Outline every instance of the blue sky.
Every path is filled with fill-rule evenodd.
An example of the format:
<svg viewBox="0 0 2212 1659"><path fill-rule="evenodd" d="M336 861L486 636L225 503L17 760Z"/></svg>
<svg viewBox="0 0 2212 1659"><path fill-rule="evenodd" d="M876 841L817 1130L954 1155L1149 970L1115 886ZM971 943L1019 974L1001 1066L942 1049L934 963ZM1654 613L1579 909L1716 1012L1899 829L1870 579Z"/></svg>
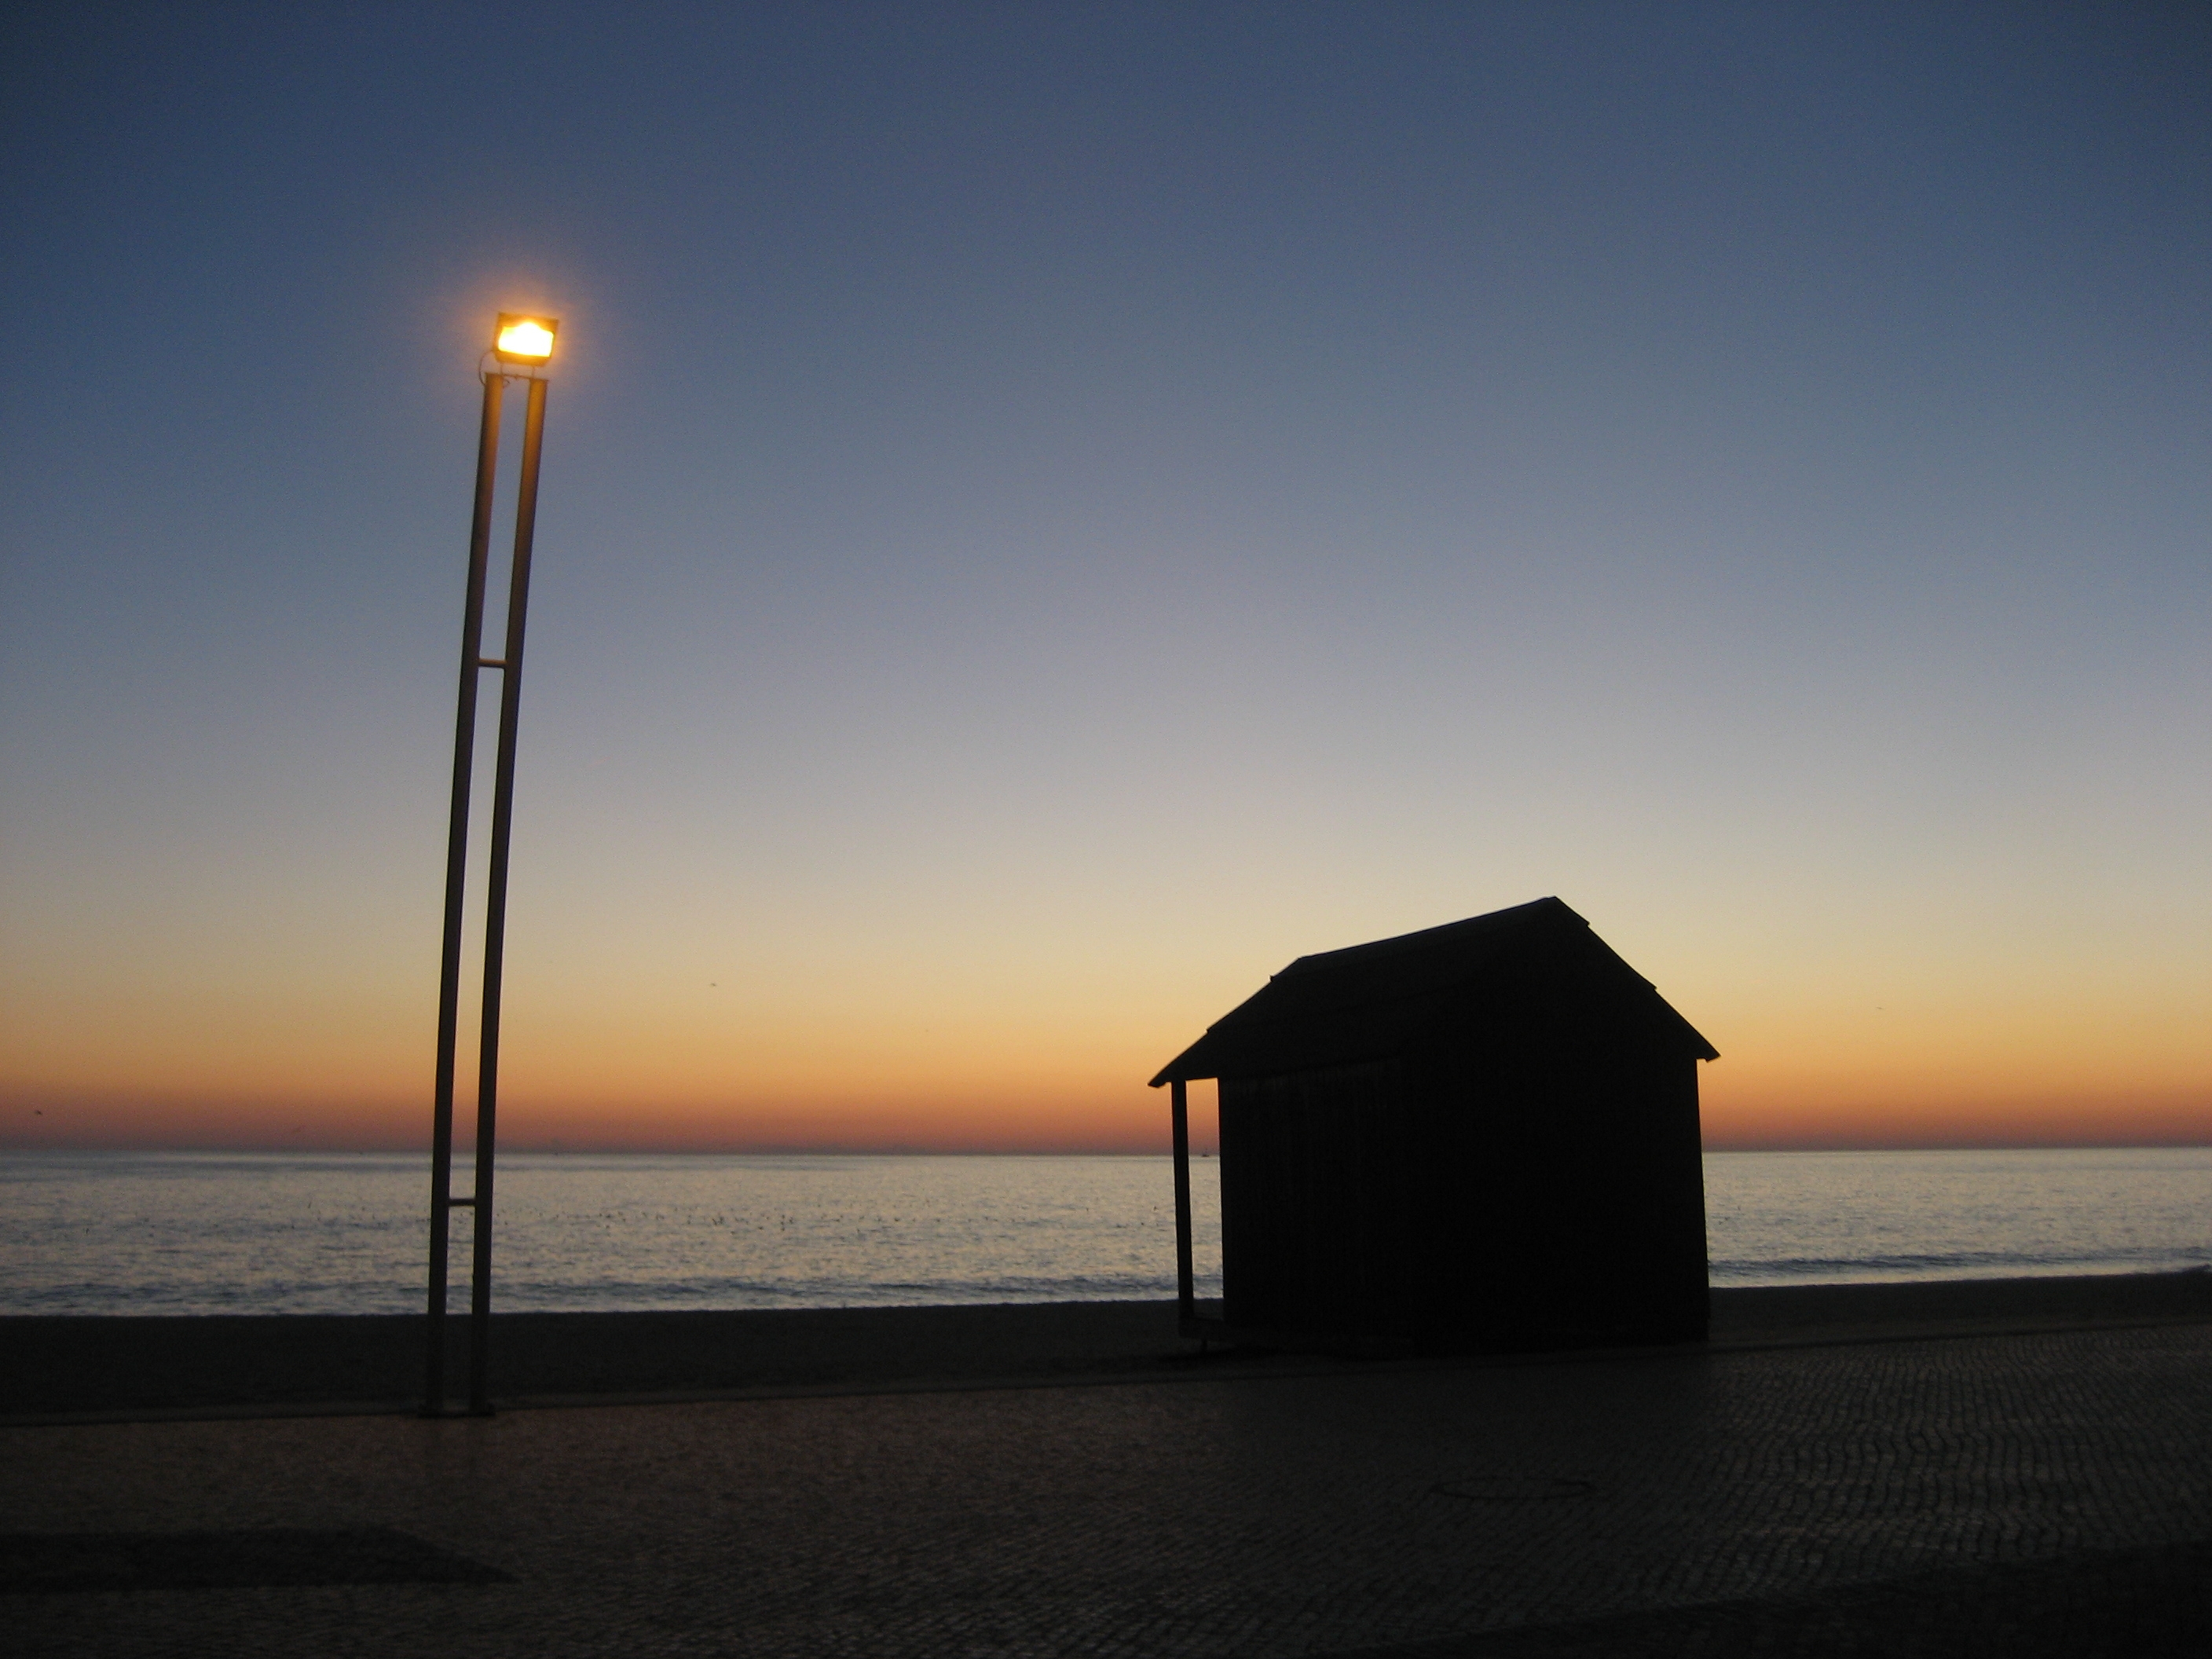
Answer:
<svg viewBox="0 0 2212 1659"><path fill-rule="evenodd" d="M478 354L494 311L543 305L564 317L541 513L510 945L514 1122L672 1144L958 1138L969 1121L1035 1125L1036 1144L1117 1144L1154 1127L1142 1077L1288 957L1558 892L1714 1037L1708 1118L1794 1135L2212 1131L2205 1041L2208 173L2212 23L2191 6L28 6L8 26L1 716L11 1121L50 1108L96 1139L307 1114L333 1136L410 1141L428 1067L442 811Z"/></svg>

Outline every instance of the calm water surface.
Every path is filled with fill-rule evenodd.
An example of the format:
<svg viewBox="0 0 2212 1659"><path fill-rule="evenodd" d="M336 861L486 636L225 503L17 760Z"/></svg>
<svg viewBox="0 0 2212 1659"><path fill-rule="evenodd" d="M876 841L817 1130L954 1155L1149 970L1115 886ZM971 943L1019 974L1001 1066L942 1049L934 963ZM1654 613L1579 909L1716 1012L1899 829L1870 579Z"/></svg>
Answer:
<svg viewBox="0 0 2212 1659"><path fill-rule="evenodd" d="M1129 1298L1173 1294L1173 1229L1169 1160L1152 1157L681 1157L518 1154L501 1159L495 1269L498 1305L509 1310L802 1307ZM0 1313L402 1312L420 1307L428 1185L426 1158L375 1155L29 1153L0 1158ZM1713 1280L1718 1285L2160 1270L2212 1264L2212 1148L2150 1151L1708 1154L1705 1171ZM1210 1159L1194 1164L1200 1295L1218 1294L1218 1203Z"/></svg>

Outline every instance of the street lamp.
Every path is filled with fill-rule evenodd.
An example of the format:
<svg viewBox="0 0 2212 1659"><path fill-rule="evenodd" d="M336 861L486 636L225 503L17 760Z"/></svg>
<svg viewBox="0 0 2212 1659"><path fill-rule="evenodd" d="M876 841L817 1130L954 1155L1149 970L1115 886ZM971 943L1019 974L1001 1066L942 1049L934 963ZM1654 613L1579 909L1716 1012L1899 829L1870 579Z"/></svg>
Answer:
<svg viewBox="0 0 2212 1659"><path fill-rule="evenodd" d="M434 1095L424 1414L447 1413L444 1368L450 1215L455 1207L471 1210L473 1225L467 1411L489 1415L488 1366L497 1069L509 843L524 637L547 386L541 372L552 357L559 320L548 317L501 313L495 325L489 365L479 369L483 392L459 684L447 869ZM478 677L484 669L501 672L502 681L487 888L473 1192L458 1198L452 1192L453 1130L470 799L475 762L475 722ZM482 655L483 610L503 394L508 380L521 380L528 389L502 656Z"/></svg>

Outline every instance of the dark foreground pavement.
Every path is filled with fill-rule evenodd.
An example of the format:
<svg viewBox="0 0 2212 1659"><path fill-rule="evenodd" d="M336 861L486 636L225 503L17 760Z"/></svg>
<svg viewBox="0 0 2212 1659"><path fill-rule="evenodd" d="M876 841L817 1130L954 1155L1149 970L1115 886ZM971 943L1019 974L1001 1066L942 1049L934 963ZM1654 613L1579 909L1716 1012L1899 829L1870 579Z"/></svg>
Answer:
<svg viewBox="0 0 2212 1659"><path fill-rule="evenodd" d="M1170 1382L518 1411L481 1420L367 1416L19 1427L0 1432L0 1610L12 1652L95 1655L1149 1656L1709 1654L2148 1655L2212 1653L2212 1325L1269 1376L1233 1372Z"/></svg>
<svg viewBox="0 0 2212 1659"><path fill-rule="evenodd" d="M1127 1302L773 1310L496 1314L492 1320L490 1395L505 1405L615 1397L679 1398L1066 1380L1177 1376L1192 1371L1316 1370L1314 1355L1206 1355L1180 1337L1172 1301ZM0 1424L214 1411L410 1409L422 1399L425 1322L420 1316L0 1316ZM1712 1339L1717 1347L2212 1321L2212 1271L2142 1274L1724 1289L1712 1292ZM465 1318L447 1321L448 1393L465 1393Z"/></svg>

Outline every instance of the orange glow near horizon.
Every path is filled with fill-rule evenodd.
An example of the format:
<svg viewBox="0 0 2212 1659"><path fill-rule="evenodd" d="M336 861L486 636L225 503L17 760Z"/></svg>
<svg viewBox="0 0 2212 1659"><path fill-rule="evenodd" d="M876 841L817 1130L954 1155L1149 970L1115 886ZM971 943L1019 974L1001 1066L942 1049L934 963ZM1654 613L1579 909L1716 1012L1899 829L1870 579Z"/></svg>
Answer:
<svg viewBox="0 0 2212 1659"><path fill-rule="evenodd" d="M1057 1056L1009 1043L990 1066L919 1032L884 1031L867 1047L847 1040L835 1066L799 1051L753 1054L745 1087L718 1084L664 1045L602 1046L607 1032L516 1023L502 1089L501 1146L516 1151L1157 1152L1167 1147L1166 1095L1143 1087L1144 1077L1177 1046L1174 1039L1069 1047ZM1700 1071L1705 1144L1710 1150L2212 1144L2212 1096L2181 1068L2062 1066L2033 1052L2007 1066L1972 1054L1822 1054L1784 1044L1765 1053L1749 1042ZM222 1085L211 1066L191 1083L14 1084L0 1095L6 1146L417 1150L428 1146L428 1093L374 1066L352 1071L354 1086L301 1087L296 1054ZM1210 1089L1200 1085L1196 1137L1202 1151L1213 1146Z"/></svg>
<svg viewBox="0 0 2212 1659"><path fill-rule="evenodd" d="M513 1151L712 1152L869 1152L1158 1153L1168 1148L1165 1095L1139 1088L1084 1095L908 1097L895 1102L827 1097L761 1101L622 1104L517 1093L501 1107L501 1146ZM2201 1092L2181 1091L1917 1099L1904 1097L1747 1098L1714 1085L1719 1069L1707 1067L1704 1122L1708 1151L2212 1145L2212 1113ZM0 1102L11 1123L3 1145L15 1148L279 1149L404 1152L428 1150L428 1106L394 1100L329 1100L311 1106L287 1099L50 1093ZM1213 1151L1210 1099L1200 1091L1194 1146Z"/></svg>
<svg viewBox="0 0 2212 1659"><path fill-rule="evenodd" d="M927 915L908 933L840 951L798 923L776 934L757 912L750 959L732 961L686 910L544 914L507 974L501 1144L528 1149L1157 1152L1166 1147L1167 1103L1145 1079L1302 947L1332 948L1361 934L1330 918L1279 920L1274 937L1165 952L1104 907L1046 933L964 936L964 954L930 948L952 927ZM1723 1058L1700 1069L1706 1145L1714 1149L2212 1144L2212 1093L2200 1012L2206 990L2192 961L2108 954L2102 969L1958 951L1939 959L1869 950L1856 963L1816 939L1796 959L1819 965L1792 978L1736 941L1703 939L1674 917L1626 915L1617 929L1592 905L1597 929L1711 1040ZM179 975L88 940L50 955L10 997L7 1073L0 1078L0 1146L427 1147L434 993L417 950L367 951L356 933L302 932Z"/></svg>

